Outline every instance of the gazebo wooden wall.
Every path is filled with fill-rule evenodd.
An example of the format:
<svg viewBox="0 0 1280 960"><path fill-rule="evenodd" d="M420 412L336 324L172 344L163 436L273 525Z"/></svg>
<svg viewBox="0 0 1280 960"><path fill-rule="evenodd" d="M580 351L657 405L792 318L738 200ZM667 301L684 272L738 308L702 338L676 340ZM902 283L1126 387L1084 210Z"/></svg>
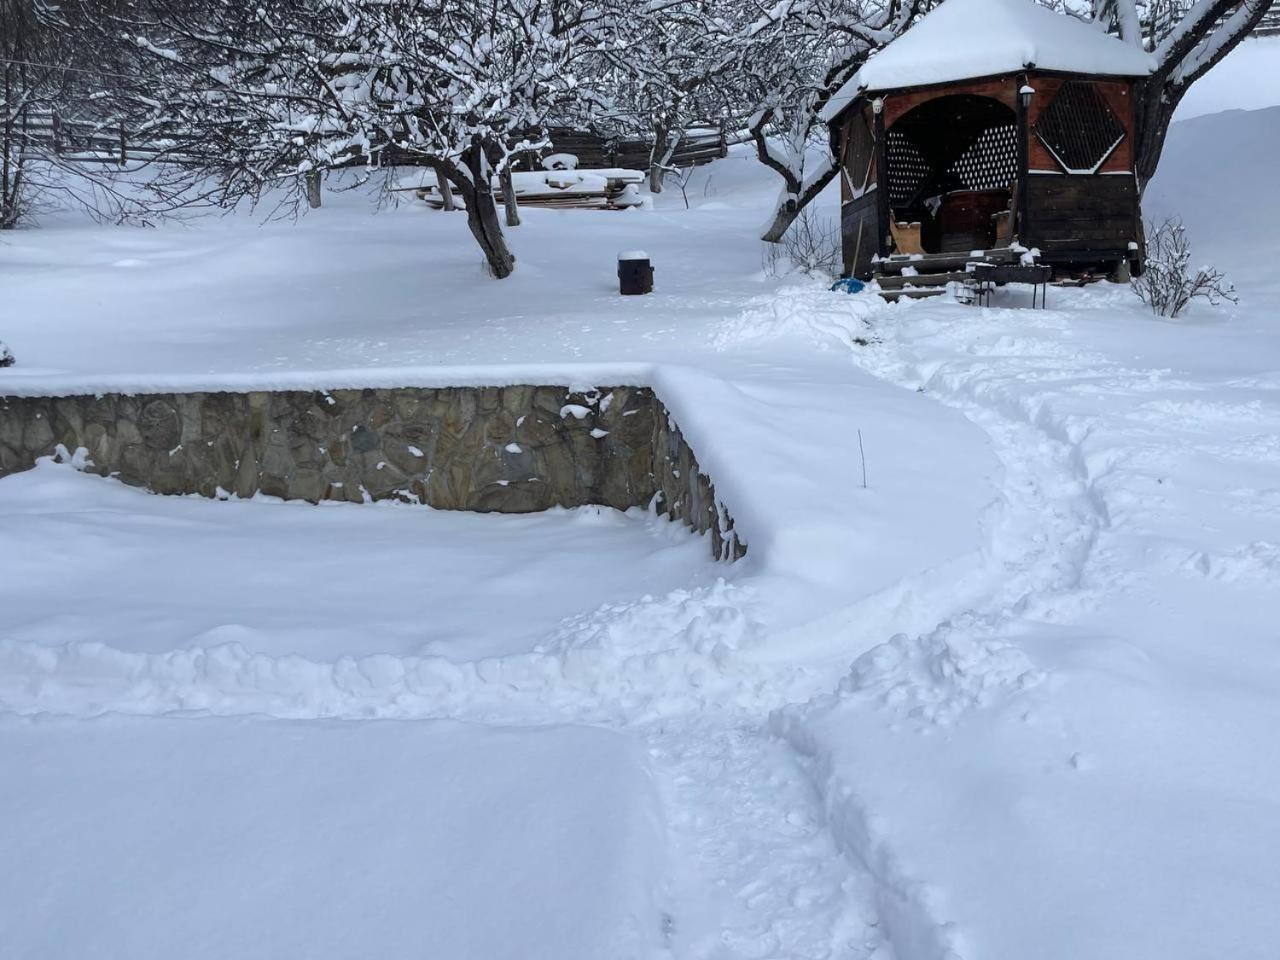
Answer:
<svg viewBox="0 0 1280 960"><path fill-rule="evenodd" d="M1101 256L1107 260L1126 259L1128 243L1139 238L1140 209L1134 166L1133 141L1135 126L1133 81L1067 77L1032 73L1027 80L1036 91L1028 113L1029 132L1028 173L1024 197L1025 245L1038 247L1046 261L1089 262ZM1089 83L1098 92L1124 128L1125 137L1094 174L1065 173L1034 132L1037 121L1067 80Z"/></svg>
<svg viewBox="0 0 1280 960"><path fill-rule="evenodd" d="M875 121L870 104L864 104L858 109L848 111L838 131L841 171L841 226L844 274L868 279L871 274L872 259L878 252L882 231L879 203L881 192L877 188L878 175L876 153L874 149Z"/></svg>

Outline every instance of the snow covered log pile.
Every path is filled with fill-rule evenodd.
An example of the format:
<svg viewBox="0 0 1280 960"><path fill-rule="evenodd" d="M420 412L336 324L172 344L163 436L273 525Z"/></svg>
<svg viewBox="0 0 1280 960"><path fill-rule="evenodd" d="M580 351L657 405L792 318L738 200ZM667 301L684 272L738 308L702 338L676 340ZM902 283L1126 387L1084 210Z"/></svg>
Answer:
<svg viewBox="0 0 1280 960"><path fill-rule="evenodd" d="M74 461L86 470L164 494L194 494L222 498L262 494L286 499L364 502L387 499L421 503L438 509L514 513L596 504L623 510L647 506L710 536L715 558L736 560L746 549L691 449L651 388L613 385L584 392L556 386L425 388L0 398L0 477L32 467L38 458L84 448Z"/></svg>

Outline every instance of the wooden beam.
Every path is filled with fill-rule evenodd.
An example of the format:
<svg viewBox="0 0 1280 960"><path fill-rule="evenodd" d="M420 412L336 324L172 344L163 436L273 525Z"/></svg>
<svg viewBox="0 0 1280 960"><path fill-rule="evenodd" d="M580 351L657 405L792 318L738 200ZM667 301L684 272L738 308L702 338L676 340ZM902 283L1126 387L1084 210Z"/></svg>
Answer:
<svg viewBox="0 0 1280 960"><path fill-rule="evenodd" d="M1018 151L1016 195L1014 201L1014 209L1017 222L1013 224L1013 235L1023 242L1030 236L1027 181L1029 174L1029 125L1028 110L1023 104L1021 93L1022 87L1029 84L1029 77L1024 74L1016 78L1017 88L1015 94L1017 125L1017 147Z"/></svg>
<svg viewBox="0 0 1280 960"><path fill-rule="evenodd" d="M888 255L889 227L889 219L891 215L889 203L889 186L886 133L884 111L884 102L880 99L880 110L873 109L875 138L877 195L877 253L882 257Z"/></svg>

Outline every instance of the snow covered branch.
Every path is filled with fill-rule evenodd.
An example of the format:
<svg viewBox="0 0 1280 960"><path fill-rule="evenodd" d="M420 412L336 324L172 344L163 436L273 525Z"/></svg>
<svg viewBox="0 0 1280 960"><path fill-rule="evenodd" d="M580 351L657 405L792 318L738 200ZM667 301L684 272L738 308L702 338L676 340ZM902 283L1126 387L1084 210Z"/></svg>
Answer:
<svg viewBox="0 0 1280 960"><path fill-rule="evenodd" d="M741 58L743 75L749 80L748 94L755 107L749 126L759 160L782 177L783 185L762 239L777 243L798 215L833 180L838 168L830 149L826 124L819 117L824 105L871 54L907 29L930 4L930 0L910 0L889 4L870 4L855 0L797 0L769 12L767 28L754 22Z"/></svg>

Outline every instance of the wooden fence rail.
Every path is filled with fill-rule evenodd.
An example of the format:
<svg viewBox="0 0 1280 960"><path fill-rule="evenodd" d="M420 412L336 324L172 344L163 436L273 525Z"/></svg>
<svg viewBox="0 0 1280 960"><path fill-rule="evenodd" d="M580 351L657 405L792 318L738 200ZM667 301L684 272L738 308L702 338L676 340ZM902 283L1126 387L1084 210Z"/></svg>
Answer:
<svg viewBox="0 0 1280 960"><path fill-rule="evenodd" d="M66 160L75 162L117 164L158 160L180 164L197 164L203 159L188 146L179 151L174 143L134 135L122 126L62 116L56 112L37 112L29 115L27 121L27 139ZM541 154L566 153L576 155L582 168L604 168L619 167L647 170L650 164L651 144L646 140L612 138L586 131L561 128L549 131L550 147ZM726 155L728 143L723 126L693 128L682 138L670 162L675 167L704 164ZM375 166L424 166L428 163L420 154L387 144L376 152ZM353 156L342 166L361 167L368 163L364 156ZM536 167L536 158L529 157L520 166L531 169Z"/></svg>

